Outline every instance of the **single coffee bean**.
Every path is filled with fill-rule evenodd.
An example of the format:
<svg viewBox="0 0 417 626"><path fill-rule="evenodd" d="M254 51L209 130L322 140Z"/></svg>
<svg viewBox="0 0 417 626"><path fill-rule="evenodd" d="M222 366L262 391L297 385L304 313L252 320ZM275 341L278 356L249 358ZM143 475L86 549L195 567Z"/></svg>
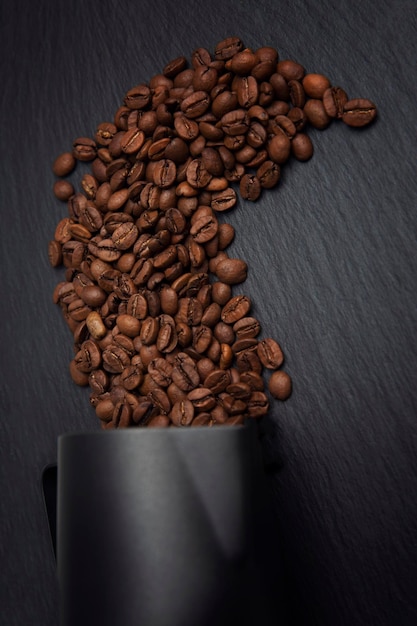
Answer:
<svg viewBox="0 0 417 626"><path fill-rule="evenodd" d="M122 152L129 155L138 152L143 145L145 141L145 135L144 131L136 127L132 127L126 131L121 139L121 143L120 144Z"/></svg>
<svg viewBox="0 0 417 626"><path fill-rule="evenodd" d="M218 222L214 215L204 215L195 220L190 230L190 234L193 238L195 242L199 244L203 244L213 239L218 231Z"/></svg>
<svg viewBox="0 0 417 626"><path fill-rule="evenodd" d="M54 183L53 190L55 197L61 201L66 202L68 201L70 197L74 195L75 191L73 185L69 181L63 180L59 180Z"/></svg>
<svg viewBox="0 0 417 626"><path fill-rule="evenodd" d="M358 98L357 99L353 99L346 102L343 108L343 113L342 118L343 122L349 126L357 128L370 124L376 117L377 113L377 109L374 103L368 99Z"/></svg>
<svg viewBox="0 0 417 626"><path fill-rule="evenodd" d="M222 310L221 319L225 322L231 324L236 322L243 317L247 315L251 307L251 301L249 297L244 295L236 295L231 298L224 306Z"/></svg>
<svg viewBox="0 0 417 626"><path fill-rule="evenodd" d="M284 358L281 348L275 340L271 338L265 338L267 339L260 340L257 347L257 352L260 360L263 365L269 369L276 369L282 365Z"/></svg>
<svg viewBox="0 0 417 626"><path fill-rule="evenodd" d="M250 418L257 419L267 414L269 407L269 402L267 397L264 392L260 391L253 391L247 403L247 410Z"/></svg>
<svg viewBox="0 0 417 626"><path fill-rule="evenodd" d="M329 117L336 118L342 118L344 110L344 106L348 100L348 97L345 91L341 87L336 86L330 87L324 91L322 97L324 109Z"/></svg>
<svg viewBox="0 0 417 626"><path fill-rule="evenodd" d="M148 372L156 383L160 386L166 388L172 383L172 373L173 367L165 358L161 357L157 357L150 362L148 366Z"/></svg>
<svg viewBox="0 0 417 626"><path fill-rule="evenodd" d="M76 165L76 159L71 152L63 152L56 158L54 162L52 167L53 171L56 176L63 177L69 175L74 169Z"/></svg>
<svg viewBox="0 0 417 626"><path fill-rule="evenodd" d="M192 423L194 416L194 405L190 400L186 399L178 401L174 404L170 413L170 417L172 421L175 426L188 426Z"/></svg>
<svg viewBox="0 0 417 626"><path fill-rule="evenodd" d="M204 380L204 386L210 389L216 395L224 391L231 382L231 377L230 373L228 369L215 369L209 373Z"/></svg>
<svg viewBox="0 0 417 626"><path fill-rule="evenodd" d="M147 107L151 99L151 91L149 87L144 84L140 84L133 88L128 91L125 96L124 101L126 105L129 109L143 109Z"/></svg>
<svg viewBox="0 0 417 626"><path fill-rule="evenodd" d="M256 170L256 177L259 181L260 187L267 189L271 189L277 185L280 179L281 175L281 170L278 164L271 160L267 160Z"/></svg>
<svg viewBox="0 0 417 626"><path fill-rule="evenodd" d="M200 90L192 93L183 100L182 101L180 106L181 110L187 118L192 119L198 118L205 113L208 108L210 104L210 98L207 92Z"/></svg>
<svg viewBox="0 0 417 626"><path fill-rule="evenodd" d="M330 83L329 79L325 76L321 74L313 73L307 73L302 80L302 84L306 95L310 98L315 98L319 99L323 97L324 92L330 87Z"/></svg>
<svg viewBox="0 0 417 626"><path fill-rule="evenodd" d="M313 156L314 148L312 142L310 138L307 134L301 132L296 134L291 143L291 150L293 155L297 160L302 161L306 161Z"/></svg>
<svg viewBox="0 0 417 626"><path fill-rule="evenodd" d="M236 74L244 76L250 73L253 68L258 62L256 55L250 50L244 50L235 54L234 54L230 61L229 68Z"/></svg>
<svg viewBox="0 0 417 626"><path fill-rule="evenodd" d="M164 390L157 386L150 390L147 395L149 400L151 401L155 408L157 408L159 413L165 414L169 414L171 410L171 403L168 396Z"/></svg>
<svg viewBox="0 0 417 626"><path fill-rule="evenodd" d="M256 201L259 197L261 193L261 185L259 180L257 176L252 174L244 174L241 179L239 185L239 190L241 195L243 199L251 201Z"/></svg>
<svg viewBox="0 0 417 626"><path fill-rule="evenodd" d="M169 78L173 78L183 71L187 66L187 60L185 56L181 55L173 60L166 64L163 70L163 75Z"/></svg>
<svg viewBox="0 0 417 626"><path fill-rule="evenodd" d="M208 93L214 88L217 82L218 77L218 73L216 69L208 65L199 65L194 72L192 84L195 91L204 91Z"/></svg>
<svg viewBox="0 0 417 626"><path fill-rule="evenodd" d="M186 171L186 177L187 181L192 188L198 189L203 188L207 186L211 179L211 174L206 170L204 166L201 158L196 158L191 161L188 165Z"/></svg>
<svg viewBox="0 0 417 626"><path fill-rule="evenodd" d="M287 81L296 80L301 81L305 74L305 68L300 64L290 59L283 59L278 62L277 66L277 70Z"/></svg>
<svg viewBox="0 0 417 626"><path fill-rule="evenodd" d="M276 163L281 164L285 163L288 159L290 155L291 147L291 140L283 133L273 136L268 143L267 148L268 153L269 157L272 161Z"/></svg>
<svg viewBox="0 0 417 626"><path fill-rule="evenodd" d="M78 370L85 373L89 373L94 370L99 368L101 364L102 356L101 352L96 342L90 339L82 343L80 349L74 358L75 365Z"/></svg>
<svg viewBox="0 0 417 626"><path fill-rule="evenodd" d="M138 229L136 225L130 222L126 222L117 227L112 234L111 238L114 243L115 247L119 250L127 250L132 247L137 239L139 233Z"/></svg>
<svg viewBox="0 0 417 626"><path fill-rule="evenodd" d="M49 261L52 267L57 267L61 265L62 261L62 247L59 242L55 240L51 240L48 245L48 255Z"/></svg>
<svg viewBox="0 0 417 626"><path fill-rule="evenodd" d="M103 368L107 371L114 374L120 374L129 363L129 357L127 353L120 347L113 343L108 346L102 353L103 364Z"/></svg>
<svg viewBox="0 0 417 626"><path fill-rule="evenodd" d="M167 314L163 314L158 317L160 326L157 338L156 343L158 350L164 353L170 353L177 347L178 339L176 331L176 324L173 317Z"/></svg>
<svg viewBox="0 0 417 626"><path fill-rule="evenodd" d="M126 366L120 376L120 383L126 390L131 391L135 390L142 384L143 380L143 374L138 366L132 364L127 366Z"/></svg>
<svg viewBox="0 0 417 626"><path fill-rule="evenodd" d="M195 388L196 388L200 381L200 379L196 365L194 360L185 353L180 351L175 358L172 373L172 380L179 388L185 391L190 391Z"/></svg>
<svg viewBox="0 0 417 626"><path fill-rule="evenodd" d="M158 415L151 416L149 420L145 425L149 428L165 428L169 426L170 424L170 420L168 416L163 414L156 414Z"/></svg>
<svg viewBox="0 0 417 626"><path fill-rule="evenodd" d="M259 322L256 318L252 317L244 317L237 321L233 326L233 331L236 335L238 339L247 338L253 338L257 336L261 331L261 327Z"/></svg>
<svg viewBox="0 0 417 626"><path fill-rule="evenodd" d="M291 378L285 371L281 370L277 370L271 373L268 383L268 388L270 392L273 397L279 400L285 400L291 395L292 389L292 383Z"/></svg>
<svg viewBox="0 0 417 626"><path fill-rule="evenodd" d="M192 344L197 353L200 354L204 354L211 344L212 340L212 332L211 328L203 324L193 327L193 339Z"/></svg>
<svg viewBox="0 0 417 626"><path fill-rule="evenodd" d="M140 320L133 316L126 313L119 315L116 319L116 323L120 331L129 337L133 338L139 335L141 325Z"/></svg>
<svg viewBox="0 0 417 626"><path fill-rule="evenodd" d="M228 37L220 42L216 45L214 54L216 59L225 60L232 58L236 54L240 52L243 48L243 44L239 37Z"/></svg>
<svg viewBox="0 0 417 626"><path fill-rule="evenodd" d="M236 137L240 135L244 135L248 131L249 125L249 118L247 112L243 109L238 108L224 114L221 119L220 122L222 130L228 135L232 137Z"/></svg>
<svg viewBox="0 0 417 626"><path fill-rule="evenodd" d="M233 353L237 356L247 351L256 351L258 343L257 338L247 337L239 338L231 345Z"/></svg>
<svg viewBox="0 0 417 626"><path fill-rule="evenodd" d="M213 194L211 203L211 207L214 211L221 212L229 210L234 207L237 201L236 192L232 189L228 188L228 189Z"/></svg>
<svg viewBox="0 0 417 626"><path fill-rule="evenodd" d="M259 95L259 89L257 80L252 76L242 76L238 82L236 91L239 105L245 109L248 109L252 106L257 103Z"/></svg>
<svg viewBox="0 0 417 626"><path fill-rule="evenodd" d="M149 316L142 322L140 332L140 339L144 345L151 345L155 343L157 339L160 327L159 319Z"/></svg>
<svg viewBox="0 0 417 626"><path fill-rule="evenodd" d="M86 319L86 324L92 338L98 340L103 338L107 333L107 329L103 322L103 321L100 315L97 311L91 311L88 315Z"/></svg>
<svg viewBox="0 0 417 626"><path fill-rule="evenodd" d="M187 398L194 406L195 411L209 411L214 408L216 404L216 400L212 390L206 387L198 387L188 393Z"/></svg>
<svg viewBox="0 0 417 626"><path fill-rule="evenodd" d="M306 102L304 108L304 112L306 116L308 121L314 128L321 129L325 129L330 123L332 118L326 113L322 100L316 99L311 99Z"/></svg>
<svg viewBox="0 0 417 626"><path fill-rule="evenodd" d="M246 280L248 268L246 262L240 259L225 258L216 265L215 273L221 282L231 285L242 283Z"/></svg>
<svg viewBox="0 0 417 626"><path fill-rule="evenodd" d="M297 132L299 132L303 129L307 122L307 118L305 114L303 109L299 107L294 107L289 110L288 114L288 118L292 121L295 127Z"/></svg>
<svg viewBox="0 0 417 626"><path fill-rule="evenodd" d="M95 141L87 137L80 137L73 142L73 149L72 153L75 159L81 161L85 162L92 161L96 157L97 151L97 147Z"/></svg>

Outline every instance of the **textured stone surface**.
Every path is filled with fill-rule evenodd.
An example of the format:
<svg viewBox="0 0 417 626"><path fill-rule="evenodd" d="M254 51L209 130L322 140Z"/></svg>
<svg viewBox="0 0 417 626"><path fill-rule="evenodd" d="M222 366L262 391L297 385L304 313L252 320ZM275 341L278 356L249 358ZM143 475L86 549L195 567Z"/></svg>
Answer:
<svg viewBox="0 0 417 626"><path fill-rule="evenodd" d="M254 204L241 202L230 218L238 233L229 254L246 259L250 270L244 288L266 333L281 342L295 390L287 404L273 403L262 441L276 513L273 521L282 549L292 624L311 626L416 624L417 607L414 595L417 572L417 519L415 458L417 453L416 334L417 325L416 182L415 66L417 15L414 1L305 1L144 2L16 1L0 10L1 152L0 446L1 450L0 609L4 626L56 625L58 610L56 575L41 496L40 477L43 467L56 459L56 438L64 432L99 428L88 402L88 391L73 386L67 369L72 353L71 336L50 297L60 274L49 266L46 246L66 208L53 200L51 162L79 136L92 134L98 122L111 119L126 90L158 73L170 59L203 46L212 49L219 39L236 34L249 46L274 45L282 58L292 58L344 87L351 97L364 96L377 102L380 117L372 127L358 131L336 123L326 130L310 133L316 148L312 161L287 165L279 187Z"/></svg>

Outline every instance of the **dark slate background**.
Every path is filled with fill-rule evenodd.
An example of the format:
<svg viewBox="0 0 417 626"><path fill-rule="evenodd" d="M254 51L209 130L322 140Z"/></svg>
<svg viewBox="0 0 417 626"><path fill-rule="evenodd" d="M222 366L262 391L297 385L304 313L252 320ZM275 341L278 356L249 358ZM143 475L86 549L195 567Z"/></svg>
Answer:
<svg viewBox="0 0 417 626"><path fill-rule="evenodd" d="M277 625L283 583L290 623L305 626L410 626L417 623L417 601L414 599L417 578L416 205L417 7L414 0L182 1L182 2L19 0L1 4L1 449L0 623L5 626L56 626L58 618L56 570L42 500L40 483L42 468L56 461L56 439L63 432L95 429L99 427L88 401L88 392L72 385L67 367L72 354L71 336L50 296L62 274L48 266L47 245L67 207L54 200L51 164L76 136L92 135L99 121L110 120L128 88L149 79L171 59L184 53L188 58L197 46L211 49L225 36L239 35L247 46L271 45L278 49L281 58L293 58L310 70L326 74L350 95L368 97L378 103L379 119L371 127L356 132L337 122L325 131L311 133L316 149L313 160L286 166L279 189L265 194L258 204L239 202L239 207L227 216L238 231L231 252L245 259L251 269L245 287L266 335L282 343L295 391L287 403L273 403L262 440L273 508L264 524L273 526L281 547L280 563L277 563ZM278 571L283 567L286 583L280 581Z"/></svg>

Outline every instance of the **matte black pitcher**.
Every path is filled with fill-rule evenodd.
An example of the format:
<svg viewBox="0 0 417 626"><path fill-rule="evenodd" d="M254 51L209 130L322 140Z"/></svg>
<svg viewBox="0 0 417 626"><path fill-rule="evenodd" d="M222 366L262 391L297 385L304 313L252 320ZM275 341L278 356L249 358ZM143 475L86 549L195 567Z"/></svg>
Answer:
<svg viewBox="0 0 417 626"><path fill-rule="evenodd" d="M254 564L253 553L256 548L256 495L259 473L251 428L237 426L205 428L136 429L61 435L58 444L57 560L61 597L61 626L185 626L277 624L277 612L272 610L262 582L262 574Z"/></svg>

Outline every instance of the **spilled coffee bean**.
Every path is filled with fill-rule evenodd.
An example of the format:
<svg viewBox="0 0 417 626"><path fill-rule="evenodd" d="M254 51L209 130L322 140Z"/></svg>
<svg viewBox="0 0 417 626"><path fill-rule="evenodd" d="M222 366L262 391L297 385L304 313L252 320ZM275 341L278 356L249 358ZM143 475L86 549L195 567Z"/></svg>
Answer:
<svg viewBox="0 0 417 626"><path fill-rule="evenodd" d="M356 129L370 124L378 114L374 102L364 98L352 98L322 74L308 73L302 65L290 59L279 59L278 51L268 45L252 51L236 36L218 42L213 52L201 47L193 52L189 63L183 55L167 63L160 73L128 90L112 119L99 123L92 138L80 136L53 163L55 197L68 205L68 216L60 220L47 250L52 267L65 266L65 278L57 284L53 295L73 335L74 355L69 368L74 383L90 388L90 401L103 428L234 425L267 415L271 397L285 401L293 390L290 376L283 370L284 352L275 338L263 337L260 323L252 314L252 300L237 287L247 279L248 267L244 260L230 257L226 251L236 235L232 225L218 218L237 204L236 186L242 198L253 202L280 183L282 169L291 158L306 162L315 152L307 129L325 129L337 119ZM87 168L77 192L68 178L80 161ZM268 386L263 377L268 372Z"/></svg>

